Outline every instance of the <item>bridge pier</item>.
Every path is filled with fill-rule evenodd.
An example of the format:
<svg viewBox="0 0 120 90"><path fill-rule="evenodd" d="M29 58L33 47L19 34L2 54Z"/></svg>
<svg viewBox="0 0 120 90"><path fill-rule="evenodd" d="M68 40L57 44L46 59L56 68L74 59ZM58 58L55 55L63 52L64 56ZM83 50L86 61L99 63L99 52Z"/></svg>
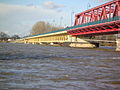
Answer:
<svg viewBox="0 0 120 90"><path fill-rule="evenodd" d="M44 43L40 42L39 44L42 45Z"/></svg>
<svg viewBox="0 0 120 90"><path fill-rule="evenodd" d="M54 45L53 41L52 43L51 41L50 45Z"/></svg>
<svg viewBox="0 0 120 90"><path fill-rule="evenodd" d="M99 43L95 43L89 42L83 39L81 39L77 36L71 36L71 42L69 46L71 47L75 47L86 48L94 48L99 47Z"/></svg>
<svg viewBox="0 0 120 90"><path fill-rule="evenodd" d="M87 48L95 48L99 45L98 44L88 43L81 43L77 42L79 43L72 43L68 46L73 47Z"/></svg>
<svg viewBox="0 0 120 90"><path fill-rule="evenodd" d="M120 39L116 39L116 51L120 51Z"/></svg>

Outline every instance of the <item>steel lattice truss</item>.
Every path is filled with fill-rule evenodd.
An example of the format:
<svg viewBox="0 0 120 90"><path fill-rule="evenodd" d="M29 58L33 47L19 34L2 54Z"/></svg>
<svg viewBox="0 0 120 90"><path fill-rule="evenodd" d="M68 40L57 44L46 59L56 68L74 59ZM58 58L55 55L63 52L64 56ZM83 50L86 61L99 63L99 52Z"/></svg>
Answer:
<svg viewBox="0 0 120 90"><path fill-rule="evenodd" d="M67 34L74 35L79 35L94 34L114 34L118 33L119 30L120 32L120 0L115 0L104 4L91 9L85 11L81 13L75 15L75 19L74 26L77 26L77 28L73 28L67 31L69 33ZM82 24L82 28L81 26Z"/></svg>

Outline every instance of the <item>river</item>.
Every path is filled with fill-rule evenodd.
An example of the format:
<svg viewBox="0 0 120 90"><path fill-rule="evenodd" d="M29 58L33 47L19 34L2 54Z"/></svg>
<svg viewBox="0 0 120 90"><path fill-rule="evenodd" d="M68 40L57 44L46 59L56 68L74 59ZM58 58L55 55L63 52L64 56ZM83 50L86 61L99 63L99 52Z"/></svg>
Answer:
<svg viewBox="0 0 120 90"><path fill-rule="evenodd" d="M78 48L62 47L46 46L40 45L24 44L4 43L0 43L0 90L120 90L120 52L111 51L95 49L82 49Z"/></svg>

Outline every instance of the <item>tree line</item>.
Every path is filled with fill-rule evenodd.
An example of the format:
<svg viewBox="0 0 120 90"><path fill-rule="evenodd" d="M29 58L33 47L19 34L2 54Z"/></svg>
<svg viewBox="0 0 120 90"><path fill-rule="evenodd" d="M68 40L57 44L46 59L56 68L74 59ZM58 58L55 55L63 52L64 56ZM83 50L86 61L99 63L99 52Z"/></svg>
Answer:
<svg viewBox="0 0 120 90"><path fill-rule="evenodd" d="M4 32L0 32L0 41L7 41L11 39L12 40L20 39L20 37L21 36L17 35L10 36Z"/></svg>

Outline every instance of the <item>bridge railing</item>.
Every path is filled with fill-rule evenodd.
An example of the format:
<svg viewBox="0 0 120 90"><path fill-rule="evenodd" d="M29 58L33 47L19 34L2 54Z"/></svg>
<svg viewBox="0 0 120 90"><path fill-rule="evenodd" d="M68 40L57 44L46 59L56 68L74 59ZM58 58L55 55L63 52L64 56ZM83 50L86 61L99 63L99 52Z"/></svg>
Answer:
<svg viewBox="0 0 120 90"><path fill-rule="evenodd" d="M74 26L67 28L68 30L76 28L78 28L91 25L103 23L115 21L119 21L120 20L120 16L117 16L112 18L106 19L105 19L97 21L87 23L79 25Z"/></svg>

